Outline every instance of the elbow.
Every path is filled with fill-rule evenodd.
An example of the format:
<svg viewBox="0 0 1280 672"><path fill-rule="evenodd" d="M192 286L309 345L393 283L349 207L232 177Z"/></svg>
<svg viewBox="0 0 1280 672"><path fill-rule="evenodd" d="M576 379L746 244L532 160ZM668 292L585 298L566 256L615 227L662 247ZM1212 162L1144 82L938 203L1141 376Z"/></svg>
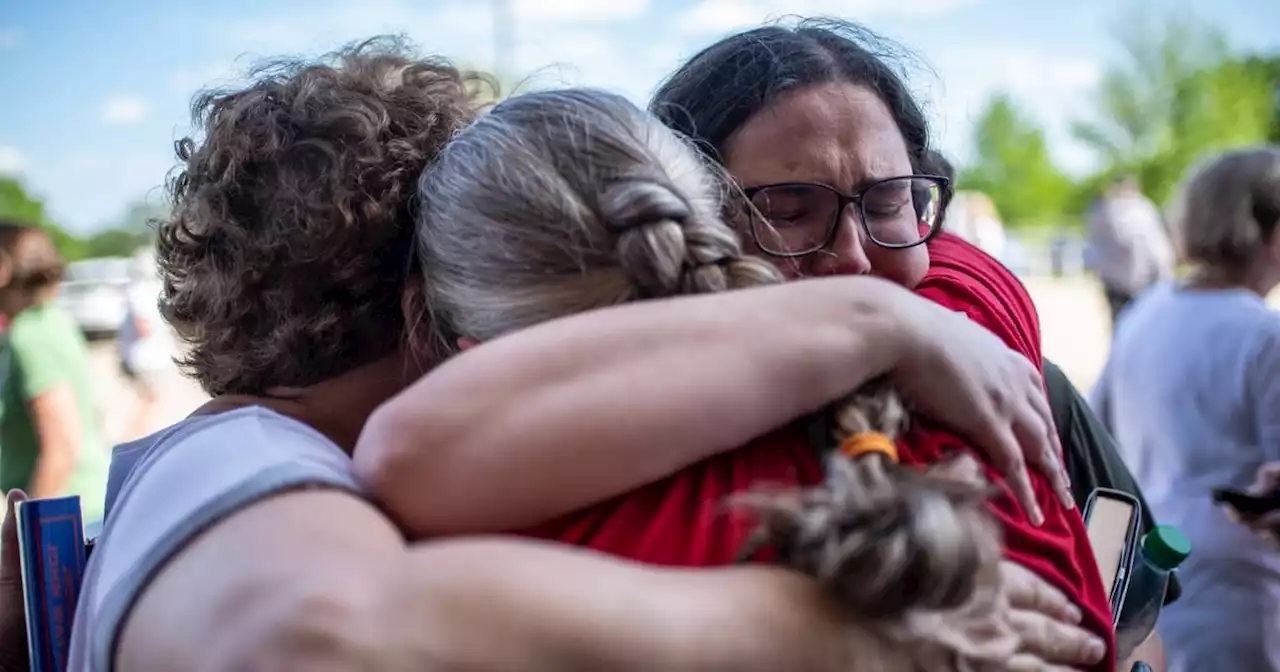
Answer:
<svg viewBox="0 0 1280 672"><path fill-rule="evenodd" d="M451 495L444 458L449 455L451 442L440 440L436 432L427 433L420 418L406 418L393 404L380 407L371 415L360 436L353 454L354 473L394 523L410 539L451 532L447 524L450 519Z"/></svg>
<svg viewBox="0 0 1280 672"><path fill-rule="evenodd" d="M396 492L401 487L402 466L411 459L410 436L413 430L394 413L394 408L385 405L372 412L357 441L353 454L353 468L358 478L380 499L384 499L390 493Z"/></svg>

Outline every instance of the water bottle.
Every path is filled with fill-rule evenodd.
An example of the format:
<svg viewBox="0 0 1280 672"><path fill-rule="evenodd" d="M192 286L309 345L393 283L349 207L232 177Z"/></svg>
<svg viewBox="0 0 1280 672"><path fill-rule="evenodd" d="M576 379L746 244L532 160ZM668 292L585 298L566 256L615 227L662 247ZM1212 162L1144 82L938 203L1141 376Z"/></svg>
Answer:
<svg viewBox="0 0 1280 672"><path fill-rule="evenodd" d="M1175 526L1159 525L1142 537L1139 550L1133 560L1129 575L1127 588L1116 624L1117 653L1120 660L1127 659L1137 647L1151 635L1164 602L1169 576L1187 557L1191 550L1190 542Z"/></svg>

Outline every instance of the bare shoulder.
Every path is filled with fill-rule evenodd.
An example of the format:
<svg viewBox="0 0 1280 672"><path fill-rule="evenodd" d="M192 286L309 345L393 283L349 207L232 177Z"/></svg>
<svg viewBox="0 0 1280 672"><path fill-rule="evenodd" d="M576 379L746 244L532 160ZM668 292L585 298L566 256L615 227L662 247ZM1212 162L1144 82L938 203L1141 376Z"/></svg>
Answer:
<svg viewBox="0 0 1280 672"><path fill-rule="evenodd" d="M257 649L260 639L282 622L307 623L281 617L280 611L309 611L314 617L345 620L346 612L362 610L352 600L378 593L371 583L402 556L404 546L397 531L374 507L349 493L331 489L298 489L271 496L231 515L203 533L166 563L138 596L136 604L124 621L115 658L120 669L166 669L174 672L205 667L210 661L230 660Z"/></svg>

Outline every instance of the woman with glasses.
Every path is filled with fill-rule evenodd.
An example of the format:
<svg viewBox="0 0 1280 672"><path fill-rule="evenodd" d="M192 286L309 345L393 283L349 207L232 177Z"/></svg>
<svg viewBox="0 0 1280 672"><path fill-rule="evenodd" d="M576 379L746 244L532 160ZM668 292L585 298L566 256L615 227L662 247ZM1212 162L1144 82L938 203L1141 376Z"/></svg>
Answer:
<svg viewBox="0 0 1280 672"><path fill-rule="evenodd" d="M794 26L769 26L726 38L697 54L660 87L650 108L669 125L692 139L712 159L721 164L750 197L756 213L747 226L753 244L791 277L871 273L909 288L985 326L1040 368L1038 317L1025 289L1004 267L976 248L940 230L951 187L932 165L926 116L891 63L898 52L855 26L839 22L805 20ZM1036 571L1066 593L1084 612L1083 628L1110 640L1111 614L1080 516L1055 502L1053 483L1038 474L1031 474L1046 516L1043 526L1004 498L992 504L1004 527L1007 559ZM925 427L906 436L913 447L947 445L949 433ZM1082 657L1049 655L1053 662L1068 666L1111 665ZM911 193L912 212L899 209ZM1055 432L1052 423L1036 431ZM1027 430L1013 425L1011 434Z"/></svg>
<svg viewBox="0 0 1280 672"><path fill-rule="evenodd" d="M878 247L890 250L908 249L922 244L936 232L943 194L950 186L946 177L928 175L875 179L857 189L856 193L845 193L831 185L818 182L785 182L747 188L742 191L759 214L748 218L752 239L762 252L773 257L795 259L809 257L830 247L840 232L840 221L846 210L852 208L865 240Z"/></svg>
<svg viewBox="0 0 1280 672"><path fill-rule="evenodd" d="M1040 360L1035 311L1021 286L998 264L938 231L949 188L947 179L919 170L927 149L924 117L893 70L864 46L872 42L852 28L801 23L798 28L770 27L730 37L704 51L667 82L654 106L662 117L722 162L745 196L734 218L752 248L788 277L874 275L912 289L985 325L1037 365ZM707 416L673 411L670 427L652 425L653 396L687 399L669 380L682 376L707 391L718 378L742 383L744 378L716 368L746 364L709 359L695 370L676 372L604 359L580 369L560 361L519 392L505 379L500 390L450 375L448 363L385 406L369 421L357 452L357 463L408 532L422 534L503 529L539 519L533 506L503 513L499 502L483 493L498 491L531 502L534 483L559 482L554 498L562 511L596 476L548 480L554 459L537 466L531 455L563 455L567 461L601 445L584 445L582 428L589 425L617 457L593 467L613 486L641 485L699 458L688 453L673 465L670 445L652 440L653 460L669 460L661 470L632 473L620 445L641 446L645 437L704 437L703 458L735 444L707 431ZM1070 496L1060 475L1061 461L1055 451L1026 457L1044 469L1024 509L1005 497L992 507L1005 527L1009 573L1027 565L1069 594L1084 613L1086 629L1104 640L1110 635L1107 605L1078 514L1068 511ZM519 251L488 256L481 252L504 236L469 237L454 260L438 239L423 247L426 273L462 269L462 279L428 281L429 298L451 290L462 292L458 310L474 325L531 298L536 278L516 283L493 271L496 267L543 268L542 262L517 264ZM679 505L656 500L650 487L535 531L569 541L607 534L623 539L639 530L637 517L664 515L675 525L715 510L719 499L697 496L724 490L694 480ZM1059 613L1030 627L1048 635L1019 654L1041 663L1107 669L1105 648ZM574 405L560 432L512 433L508 441L499 420L476 420L475 409L500 410L498 403L478 402L460 413L455 399L506 399L542 424L555 407L553 399L594 391ZM991 436L950 416L944 422L977 444L1040 445L1057 448L1051 419L1033 412L991 423ZM905 458L929 463L970 442L923 420L905 438ZM735 474L746 482L805 478L802 468L752 472L748 461ZM796 459L809 445L790 425L768 439ZM505 282L506 293L474 290L470 282ZM1038 373L1024 360L1034 384L1028 394L1045 403ZM1017 622L1028 625L1038 615L1034 606L1022 603ZM433 319L448 319L448 308L428 300ZM440 439L427 450L418 449L425 431ZM1005 400L1012 407L1023 402L1017 385ZM559 300L574 296L568 283L558 290ZM760 417L749 412L734 420L744 425ZM474 341L466 328L456 335L461 344ZM969 418L995 417L994 409L984 409ZM577 270L588 273L590 255ZM495 446L511 445L507 458ZM446 353L458 346L444 338ZM768 378L751 381L769 387Z"/></svg>
<svg viewBox="0 0 1280 672"><path fill-rule="evenodd" d="M387 453L386 440L394 436L429 459L399 470L415 484L412 502L385 490L386 476L370 481L408 534L496 532L530 524L524 533L658 565L716 566L751 557L752 521L726 509L736 497L759 487L794 488L775 502L785 510L792 495L814 503L791 522L762 527L785 536L804 528L791 542L773 538L766 552L822 579L841 606L870 621L889 649L866 643L864 657L881 668L901 653L946 652L1002 665L1013 653L1004 603L996 600L1000 539L982 503L984 483L971 460L945 461L925 473L895 470L853 455L830 455L833 443L874 430L894 435L906 413L889 388L847 373L882 358L874 335L844 350L843 363L830 359L824 376L790 352L791 371L779 368L759 378L781 392L808 385L808 392L778 395L775 407L740 405L741 419L715 410L730 393L713 402L697 382L663 396L667 408L698 420L702 428L667 441L644 420L653 404L625 407L615 425L632 428L640 441L585 444L581 435L552 452L535 441L456 445L446 435L428 443L420 432L387 431L394 400L371 418L353 456L358 466ZM785 284L775 265L745 252L736 231L723 219L717 174L658 120L619 97L585 89L528 94L505 100L452 140L419 183L418 252L422 291L432 319L423 321L432 358L448 358L475 342L502 342L502 337L598 307L738 289L733 303L756 306L758 338L770 339L766 320L834 331L840 322L804 319L803 312L856 315L857 295L872 303L881 290L899 301L919 301L880 279L837 277ZM433 457L466 452L474 459L518 464L522 475L514 480L476 472L463 477L438 461L432 474L417 470ZM768 363L776 346L762 341L752 353L726 338L720 345L742 375ZM679 378L711 376L723 366L685 372L648 357L646 367ZM544 398L559 396L554 386L524 399L531 433ZM906 221L919 221L909 194L897 194L897 210ZM830 414L816 412L812 422L786 422L831 399ZM642 359L642 355L596 343L602 356ZM758 309L789 297L798 314ZM683 349L689 330L662 331L675 348ZM606 365L606 385L629 383L625 373ZM960 328L964 318L942 311L940 326ZM655 335L663 322L648 320Z"/></svg>

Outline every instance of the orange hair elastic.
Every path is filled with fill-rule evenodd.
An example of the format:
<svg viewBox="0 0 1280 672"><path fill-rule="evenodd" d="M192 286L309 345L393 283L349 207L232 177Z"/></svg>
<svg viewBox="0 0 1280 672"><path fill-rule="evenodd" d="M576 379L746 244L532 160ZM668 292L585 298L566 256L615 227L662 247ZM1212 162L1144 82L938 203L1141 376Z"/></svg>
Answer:
<svg viewBox="0 0 1280 672"><path fill-rule="evenodd" d="M851 458L856 458L865 454L874 452L883 454L891 461L897 463L899 459L897 447L893 440L883 433L875 432L860 432L850 436L842 441L839 448L841 453Z"/></svg>

